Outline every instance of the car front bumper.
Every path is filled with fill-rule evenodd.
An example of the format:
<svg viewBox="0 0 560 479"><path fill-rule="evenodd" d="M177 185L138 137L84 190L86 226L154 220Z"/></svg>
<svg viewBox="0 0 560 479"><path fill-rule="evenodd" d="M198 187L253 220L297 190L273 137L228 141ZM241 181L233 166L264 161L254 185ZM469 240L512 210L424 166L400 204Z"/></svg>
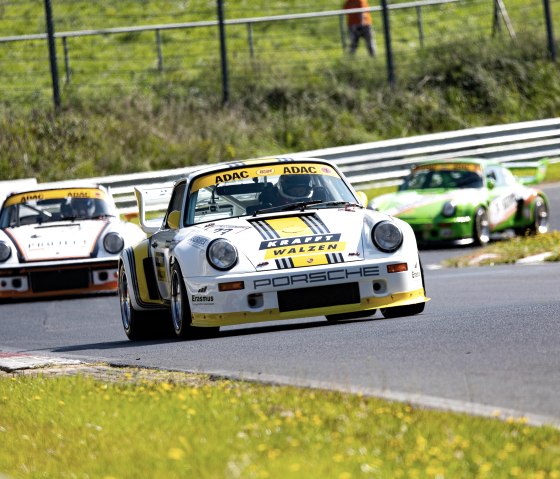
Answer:
<svg viewBox="0 0 560 479"><path fill-rule="evenodd" d="M419 259L413 261L361 262L315 267L240 275L224 275L214 279L210 285L208 277L189 277L185 279L194 326L223 326L236 324L329 315L362 311L366 312L376 309L420 303L427 301L425 293ZM223 285L238 285L236 290L220 291ZM396 265L406 265L406 270L388 272Z"/></svg>
<svg viewBox="0 0 560 479"><path fill-rule="evenodd" d="M118 260L104 258L75 261L48 262L21 264L8 267L0 268L0 299L15 299L36 298L54 296L76 295L96 293L116 292L118 275L117 268Z"/></svg>

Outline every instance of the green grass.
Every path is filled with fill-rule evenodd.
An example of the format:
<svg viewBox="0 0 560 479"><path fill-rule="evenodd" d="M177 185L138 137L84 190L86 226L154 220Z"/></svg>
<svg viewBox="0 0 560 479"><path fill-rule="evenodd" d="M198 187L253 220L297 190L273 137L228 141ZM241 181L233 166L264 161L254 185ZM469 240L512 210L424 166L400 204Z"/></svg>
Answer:
<svg viewBox="0 0 560 479"><path fill-rule="evenodd" d="M453 258L444 261L442 265L450 267L477 266L482 266L502 264L510 264L514 263L520 259L544 253L552 253L546 259L546 261L560 261L560 231L553 231L548 233L534 236L517 237L501 241L494 242L480 249L474 253Z"/></svg>
<svg viewBox="0 0 560 479"><path fill-rule="evenodd" d="M110 479L144 477L169 479L184 477L219 478L308 478L313 477L344 479L363 478L491 478L560 479L560 431L547 427L530 427L523 418L506 421L419 409L410 405L343 393L195 378L186 384L172 380L130 382L130 372L119 382L106 382L82 376L72 377L0 377L0 470L15 479L28 477L57 478L85 477Z"/></svg>

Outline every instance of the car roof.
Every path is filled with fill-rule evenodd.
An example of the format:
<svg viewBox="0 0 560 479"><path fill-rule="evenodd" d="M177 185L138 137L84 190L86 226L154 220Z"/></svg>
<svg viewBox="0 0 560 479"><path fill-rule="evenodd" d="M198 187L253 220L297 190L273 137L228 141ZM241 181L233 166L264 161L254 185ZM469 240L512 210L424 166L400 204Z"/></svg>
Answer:
<svg viewBox="0 0 560 479"><path fill-rule="evenodd" d="M65 189L73 189L88 188L99 189L107 192L106 188L101 185L93 183L87 182L73 182L69 181L67 182L45 183L39 183L35 185L24 187L14 189L8 192L6 196L7 197L24 193L31 193L41 191Z"/></svg>
<svg viewBox="0 0 560 479"><path fill-rule="evenodd" d="M482 167L486 167L491 165L500 166L500 163L496 162L496 161L483 158L469 157L461 157L459 158L454 158L433 160L423 161L416 164L416 166L428 165L435 164L449 164L447 163L456 164L476 164Z"/></svg>

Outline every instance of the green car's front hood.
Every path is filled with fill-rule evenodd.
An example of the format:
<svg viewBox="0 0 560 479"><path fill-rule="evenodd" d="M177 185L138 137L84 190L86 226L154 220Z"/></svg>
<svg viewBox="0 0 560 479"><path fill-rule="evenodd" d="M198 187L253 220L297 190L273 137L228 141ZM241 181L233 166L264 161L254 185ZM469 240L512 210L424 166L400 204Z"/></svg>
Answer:
<svg viewBox="0 0 560 479"><path fill-rule="evenodd" d="M479 189L465 189L457 190L431 189L429 190L415 190L398 192L384 195L375 199L370 203L370 207L394 216L404 218L433 218L440 213L445 203L449 201L453 201L458 205L470 205L479 202L484 193Z"/></svg>

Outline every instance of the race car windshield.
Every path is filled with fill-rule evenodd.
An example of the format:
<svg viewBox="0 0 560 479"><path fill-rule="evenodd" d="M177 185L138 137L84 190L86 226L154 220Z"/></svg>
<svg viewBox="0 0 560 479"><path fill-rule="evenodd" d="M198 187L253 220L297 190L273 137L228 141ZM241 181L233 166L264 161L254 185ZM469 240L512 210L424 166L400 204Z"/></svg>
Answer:
<svg viewBox="0 0 560 479"><path fill-rule="evenodd" d="M294 210L322 204L326 207L333 207L342 203L358 203L357 199L352 191L334 169L327 165L312 163L276 163L255 167L240 168L214 172L196 179L191 184L187 208L187 225L233 217Z"/></svg>
<svg viewBox="0 0 560 479"><path fill-rule="evenodd" d="M102 198L77 198L65 196L57 197L53 192L48 192L42 196L40 192L26 196L9 198L5 204L0 217L0 228L16 227L28 225L41 225L48 223L104 218L114 216L108 204Z"/></svg>
<svg viewBox="0 0 560 479"><path fill-rule="evenodd" d="M413 171L404 181L399 187L399 191L434 189L452 189L475 188L480 188L484 185L482 177L478 172L459 169L446 170L444 169L429 169L420 168Z"/></svg>

